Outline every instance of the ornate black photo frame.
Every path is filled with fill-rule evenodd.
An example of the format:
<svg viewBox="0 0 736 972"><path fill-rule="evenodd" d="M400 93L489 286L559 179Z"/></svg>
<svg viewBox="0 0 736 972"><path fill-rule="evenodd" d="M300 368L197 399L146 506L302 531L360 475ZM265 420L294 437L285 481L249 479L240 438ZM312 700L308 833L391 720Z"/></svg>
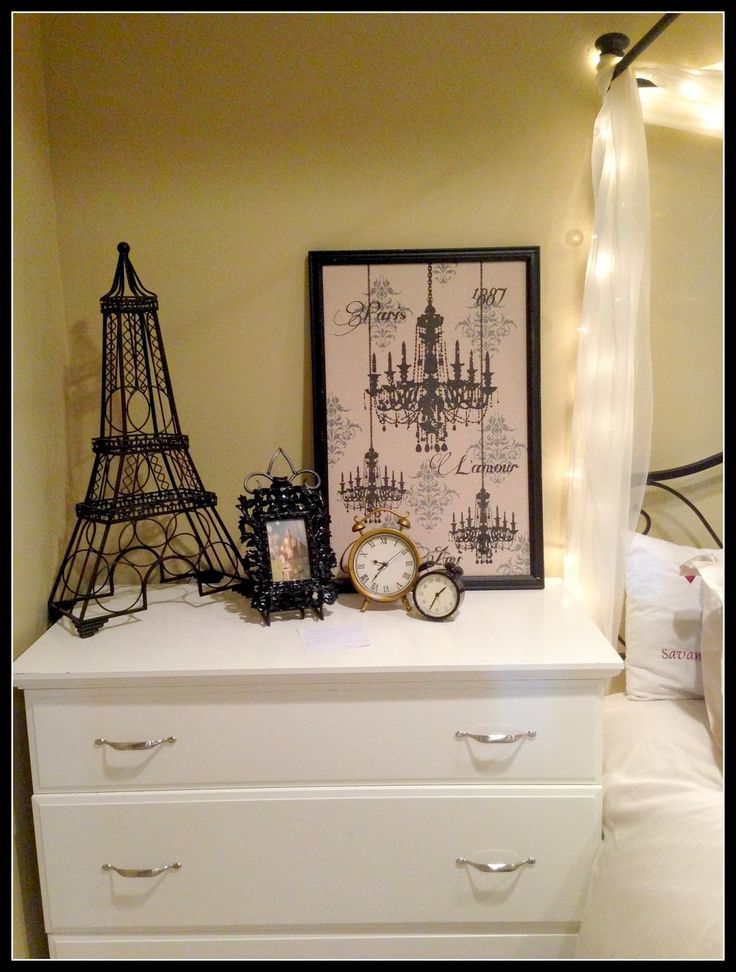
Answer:
<svg viewBox="0 0 736 972"><path fill-rule="evenodd" d="M350 543L353 520L371 508L388 507L411 517L414 540L428 559L451 558L463 567L467 589L543 588L544 584L542 508L540 378L540 257L538 246L440 250L314 251L309 254L312 345L315 467L322 480L335 548L340 551ZM338 590L351 589L344 571L337 573Z"/></svg>
<svg viewBox="0 0 736 972"><path fill-rule="evenodd" d="M332 573L336 565L336 557L330 546L329 516L322 497L320 476L312 470L295 470L287 455L279 448L272 458L266 473L251 473L244 481L245 494L239 498L241 540L244 544L243 560L250 584L252 606L259 611L269 626L272 613L298 610L304 618L306 609L313 610L320 619L324 618L324 605L335 603L336 589ZM272 470L279 455L287 462L292 476L272 476ZM268 485L256 485L264 479Z"/></svg>

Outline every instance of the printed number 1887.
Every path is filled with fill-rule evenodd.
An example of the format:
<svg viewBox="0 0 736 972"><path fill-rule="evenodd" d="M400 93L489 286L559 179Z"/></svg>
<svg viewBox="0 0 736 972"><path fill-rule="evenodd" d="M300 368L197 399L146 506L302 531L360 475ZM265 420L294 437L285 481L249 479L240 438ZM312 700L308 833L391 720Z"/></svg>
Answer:
<svg viewBox="0 0 736 972"><path fill-rule="evenodd" d="M476 288L473 294L473 301L478 305L499 306L504 298L508 288L498 288L494 287L488 288Z"/></svg>

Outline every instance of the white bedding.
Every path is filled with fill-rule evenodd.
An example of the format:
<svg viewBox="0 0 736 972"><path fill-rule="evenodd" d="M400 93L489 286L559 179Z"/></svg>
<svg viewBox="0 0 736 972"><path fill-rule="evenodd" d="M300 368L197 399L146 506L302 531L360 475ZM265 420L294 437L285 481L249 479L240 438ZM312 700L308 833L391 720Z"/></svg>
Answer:
<svg viewBox="0 0 736 972"><path fill-rule="evenodd" d="M604 838L594 865L587 902L577 946L576 958L609 959L723 959L723 799L720 755L710 736L705 705L702 700L635 701L619 694L606 697L604 739Z"/></svg>

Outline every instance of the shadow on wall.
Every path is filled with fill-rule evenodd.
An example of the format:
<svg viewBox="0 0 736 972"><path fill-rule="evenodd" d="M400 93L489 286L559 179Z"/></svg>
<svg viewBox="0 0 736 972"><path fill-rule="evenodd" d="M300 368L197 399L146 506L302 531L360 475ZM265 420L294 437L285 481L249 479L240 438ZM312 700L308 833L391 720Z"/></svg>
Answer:
<svg viewBox="0 0 736 972"><path fill-rule="evenodd" d="M13 796L14 828L14 848L17 864L20 888L20 901L27 938L28 958L33 959L49 958L48 945L44 927L31 805L32 786L27 738L25 710L22 692L14 688L13 696L14 718L14 735L13 758L15 778ZM14 954L13 959L24 957ZM14 952L18 947L18 943L14 943Z"/></svg>
<svg viewBox="0 0 736 972"><path fill-rule="evenodd" d="M69 338L69 361L66 367L64 390L66 420L66 437L69 448L69 456L66 491L67 528L59 540L58 558L60 562L74 526L76 504L82 501L86 495L87 480L92 469L94 458L90 436L99 435L99 413L101 398L101 352L99 328L86 320L77 320L73 326Z"/></svg>

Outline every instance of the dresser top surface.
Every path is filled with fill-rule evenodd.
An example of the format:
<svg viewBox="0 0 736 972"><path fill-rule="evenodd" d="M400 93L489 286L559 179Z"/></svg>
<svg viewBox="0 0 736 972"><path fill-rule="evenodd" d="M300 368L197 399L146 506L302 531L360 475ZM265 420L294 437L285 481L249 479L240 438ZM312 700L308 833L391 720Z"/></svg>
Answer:
<svg viewBox="0 0 736 972"><path fill-rule="evenodd" d="M274 677L413 676L480 674L506 678L608 678L623 668L620 657L560 581L551 579L544 590L468 591L459 614L450 622L432 623L407 614L401 605L372 605L363 613L358 595L341 595L336 604L325 608L324 620L292 612L274 615L268 628L243 596L230 591L200 597L194 585L181 584L150 591L147 611L110 619L94 637L81 639L66 619L62 619L20 656L14 664L14 685L23 688L66 687L135 683L162 684L194 682L211 683Z"/></svg>

